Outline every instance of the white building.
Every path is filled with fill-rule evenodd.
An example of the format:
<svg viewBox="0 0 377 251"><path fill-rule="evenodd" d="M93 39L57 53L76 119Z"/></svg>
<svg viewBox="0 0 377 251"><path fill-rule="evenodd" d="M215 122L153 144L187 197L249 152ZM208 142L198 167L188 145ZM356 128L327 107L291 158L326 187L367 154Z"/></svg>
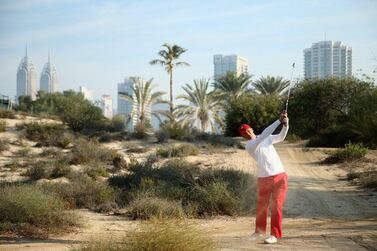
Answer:
<svg viewBox="0 0 377 251"><path fill-rule="evenodd" d="M105 94L101 96L100 106L102 110L104 116L110 119L113 117L113 102L111 96Z"/></svg>
<svg viewBox="0 0 377 251"><path fill-rule="evenodd" d="M37 81L36 75L36 71L31 59L28 56L27 48L26 47L25 56L21 61L18 68L17 73L17 98L21 96L29 96L34 100L36 99L37 89L36 85Z"/></svg>
<svg viewBox="0 0 377 251"><path fill-rule="evenodd" d="M55 67L51 62L50 57L50 53L48 53L48 61L44 66L41 76L40 81L40 90L41 90L48 93L53 93L58 91L58 85L57 72Z"/></svg>
<svg viewBox="0 0 377 251"><path fill-rule="evenodd" d="M352 48L343 44L342 42L338 41L321 41L313 44L312 43L312 47L304 50L304 73L305 79L321 78L332 77L344 77L352 75Z"/></svg>
<svg viewBox="0 0 377 251"><path fill-rule="evenodd" d="M214 78L216 79L227 74L227 72L235 72L237 76L241 75L242 74L248 74L248 60L238 55L229 55L225 56L220 54L216 55L214 55Z"/></svg>
<svg viewBox="0 0 377 251"><path fill-rule="evenodd" d="M93 91L86 88L87 87L81 86L79 88L79 92L83 94L84 98L90 101L91 102L93 102Z"/></svg>

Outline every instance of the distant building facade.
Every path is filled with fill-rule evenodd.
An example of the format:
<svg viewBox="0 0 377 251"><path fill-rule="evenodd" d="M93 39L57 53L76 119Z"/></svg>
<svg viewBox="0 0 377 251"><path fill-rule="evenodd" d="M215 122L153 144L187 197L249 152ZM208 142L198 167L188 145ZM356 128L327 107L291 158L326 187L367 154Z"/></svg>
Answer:
<svg viewBox="0 0 377 251"><path fill-rule="evenodd" d="M101 96L100 106L102 110L104 116L107 118L111 119L113 116L113 102L111 96L106 94Z"/></svg>
<svg viewBox="0 0 377 251"><path fill-rule="evenodd" d="M346 45L339 41L320 41L312 44L311 48L304 49L304 75L305 79L310 79L332 77L346 77L352 75L352 48Z"/></svg>
<svg viewBox="0 0 377 251"><path fill-rule="evenodd" d="M235 72L237 76L241 75L242 74L248 74L248 60L245 58L238 55L226 55L216 54L218 55L214 55L214 78L216 79L223 76L227 74L227 72Z"/></svg>
<svg viewBox="0 0 377 251"><path fill-rule="evenodd" d="M84 98L90 101L91 102L93 102L93 91L86 88L87 87L81 86L79 87L79 91L82 95L83 93Z"/></svg>
<svg viewBox="0 0 377 251"><path fill-rule="evenodd" d="M53 93L58 91L58 85L57 72L55 66L51 63L50 56L50 52L48 55L48 61L44 66L43 70L41 74L40 83L40 90L43 91L47 93Z"/></svg>
<svg viewBox="0 0 377 251"><path fill-rule="evenodd" d="M30 96L32 100L36 100L37 88L37 82L36 71L31 59L31 58L28 57L27 47L26 49L25 56L24 56L19 65L17 71L17 98L21 96Z"/></svg>

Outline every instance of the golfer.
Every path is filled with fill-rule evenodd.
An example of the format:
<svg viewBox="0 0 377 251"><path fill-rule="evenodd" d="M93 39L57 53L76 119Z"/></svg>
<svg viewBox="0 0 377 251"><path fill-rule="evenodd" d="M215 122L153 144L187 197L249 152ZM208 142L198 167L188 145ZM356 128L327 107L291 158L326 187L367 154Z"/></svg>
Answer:
<svg viewBox="0 0 377 251"><path fill-rule="evenodd" d="M271 196L271 232L269 237L264 240L265 243L270 244L277 243L277 239L282 237L282 210L286 195L287 187L287 177L282 163L273 145L273 144L284 141L288 131L288 116L286 111L284 111L280 114L280 118L270 125L258 136L255 135L253 129L247 124L240 125L239 132L242 137L248 140L245 147L248 153L256 160L258 167L258 197L256 215L256 227L255 231L250 238L252 240L256 240L264 237L266 230L268 211ZM271 135L280 124L284 124L279 134Z"/></svg>

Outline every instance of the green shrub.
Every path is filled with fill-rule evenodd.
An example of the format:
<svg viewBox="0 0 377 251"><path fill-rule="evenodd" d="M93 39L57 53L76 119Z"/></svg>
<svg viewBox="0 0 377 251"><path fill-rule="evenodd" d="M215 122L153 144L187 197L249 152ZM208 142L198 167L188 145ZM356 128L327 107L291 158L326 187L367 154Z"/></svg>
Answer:
<svg viewBox="0 0 377 251"><path fill-rule="evenodd" d="M245 95L238 98L230 101L228 106L226 110L225 123L226 121L225 135L230 136L239 136L238 129L241 124L245 123L251 125L256 133L261 133L265 127L277 119L282 107L282 100L279 96L273 95L266 95L258 96L260 95L248 96Z"/></svg>
<svg viewBox="0 0 377 251"><path fill-rule="evenodd" d="M38 180L44 178L49 178L51 174L52 170L52 162L48 161L39 161L35 163L27 170L26 175L30 177L33 180Z"/></svg>
<svg viewBox="0 0 377 251"><path fill-rule="evenodd" d="M174 139L180 140L190 135L192 131L189 127L188 125L184 125L181 123L175 121L171 122L172 121L166 121L165 123L161 125L160 129L160 133L164 133L167 135L169 135L169 138Z"/></svg>
<svg viewBox="0 0 377 251"><path fill-rule="evenodd" d="M325 163L339 163L347 161L351 161L359 159L363 157L367 154L368 150L369 149L365 147L360 143L356 143L354 144L350 142L346 144L344 148L336 151L331 155L324 160Z"/></svg>
<svg viewBox="0 0 377 251"><path fill-rule="evenodd" d="M104 177L108 177L109 175L109 174L106 168L103 164L94 162L92 162L88 164L88 166L85 171L86 174L93 179L95 179L100 176Z"/></svg>
<svg viewBox="0 0 377 251"><path fill-rule="evenodd" d="M125 124L126 118L125 120L125 115L118 114L113 117L111 121L111 125L112 131L119 132L121 132L125 130Z"/></svg>
<svg viewBox="0 0 377 251"><path fill-rule="evenodd" d="M0 108L0 118L14 119L18 118L16 116L16 113L14 111L10 110L5 110Z"/></svg>
<svg viewBox="0 0 377 251"><path fill-rule="evenodd" d="M71 163L74 164L84 164L92 162L101 162L110 164L117 155L118 155L116 151L100 146L97 142L93 141L89 141L82 138L75 142L74 146L72 150L72 154Z"/></svg>
<svg viewBox="0 0 377 251"><path fill-rule="evenodd" d="M151 125L148 123L143 123L145 124L140 123L136 124L136 125L134 129L133 136L134 137L138 139L144 139L150 136L148 134L151 128Z"/></svg>
<svg viewBox="0 0 377 251"><path fill-rule="evenodd" d="M147 220L152 218L165 219L184 218L184 212L181 203L177 201L168 201L168 200L155 197L145 196L139 196L132 201L127 208L127 212L129 216L133 219L140 219Z"/></svg>
<svg viewBox="0 0 377 251"><path fill-rule="evenodd" d="M0 132L5 132L6 130L6 121L4 121L0 120Z"/></svg>
<svg viewBox="0 0 377 251"><path fill-rule="evenodd" d="M24 126L26 138L33 141L37 141L40 146L55 146L65 148L71 143L73 136L69 133L68 133L64 126L60 124L43 124L35 122L31 122L33 123L25 124Z"/></svg>
<svg viewBox="0 0 377 251"><path fill-rule="evenodd" d="M0 187L0 231L12 231L19 235L28 236L45 236L51 233L61 231L77 225L77 216L71 212L65 211L64 203L57 197L33 185L20 185L18 186L12 186Z"/></svg>
<svg viewBox="0 0 377 251"><path fill-rule="evenodd" d="M7 139L1 139L0 137L0 152L9 150L9 140Z"/></svg>
<svg viewBox="0 0 377 251"><path fill-rule="evenodd" d="M170 251L174 250L185 251L196 251L200 250L207 251L216 250L215 245L212 239L208 237L208 234L195 225L185 221L177 220L170 221L162 220L152 220L141 225L140 231L133 231L128 232L122 241L107 240L91 241L82 245L78 250L83 251L137 251L141 250L146 251Z"/></svg>
<svg viewBox="0 0 377 251"><path fill-rule="evenodd" d="M117 199L119 205L126 205L135 199L140 192L148 195L148 196L177 201L181 201L184 210L188 216L201 216L222 214L233 215L247 213L251 212L254 208L256 200L256 185L255 178L250 174L235 170L228 169L212 170L204 170L195 165L181 159L172 159L159 166L154 166L153 160L143 162L131 161L128 174L110 177L108 181L110 185L120 190L119 196Z"/></svg>
<svg viewBox="0 0 377 251"><path fill-rule="evenodd" d="M197 214L202 215L235 215L238 210L237 207L237 200L231 192L229 191L228 186L225 182L220 182L216 181L204 186L195 186L190 195L190 200L196 203L197 207Z"/></svg>
<svg viewBox="0 0 377 251"><path fill-rule="evenodd" d="M227 137L223 135L213 134L205 133L201 133L196 136L196 139L201 140L202 140L216 146L226 146L233 147L237 145L238 141L235 139L231 137Z"/></svg>
<svg viewBox="0 0 377 251"><path fill-rule="evenodd" d="M115 191L104 183L98 182L85 175L81 174L76 174L72 173L69 177L71 183L55 184L46 184L45 187L48 190L53 192L58 195L66 202L67 202L70 208L86 208L95 210L101 208L103 205L114 204L115 200Z"/></svg>
<svg viewBox="0 0 377 251"><path fill-rule="evenodd" d="M167 146L163 148L158 148L157 151L157 155L165 158L176 157L185 157L191 155L197 155L199 152L199 148L196 146L192 144L179 144L181 145L177 145Z"/></svg>
<svg viewBox="0 0 377 251"><path fill-rule="evenodd" d="M377 188L377 171L367 171L363 172L351 172L347 174L347 179L352 181L354 184L359 185L366 188Z"/></svg>
<svg viewBox="0 0 377 251"><path fill-rule="evenodd" d="M163 143L167 142L170 137L170 133L167 131L159 130L154 133L154 135L156 138L158 143Z"/></svg>
<svg viewBox="0 0 377 251"><path fill-rule="evenodd" d="M72 170L72 169L69 165L69 164L64 161L58 160L59 161L55 161L53 165L55 165L54 166L51 171L50 177L52 178L67 177L71 174Z"/></svg>

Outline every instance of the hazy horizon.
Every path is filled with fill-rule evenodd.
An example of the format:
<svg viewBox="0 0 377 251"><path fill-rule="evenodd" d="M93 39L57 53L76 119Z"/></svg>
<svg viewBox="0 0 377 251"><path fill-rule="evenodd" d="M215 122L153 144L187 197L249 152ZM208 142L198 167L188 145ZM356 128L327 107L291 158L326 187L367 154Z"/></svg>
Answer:
<svg viewBox="0 0 377 251"><path fill-rule="evenodd" d="M28 44L28 52L36 68L38 90L40 75L50 49L52 62L56 65L60 91L70 89L78 91L80 84L92 90L97 100L102 94L111 94L116 109L117 84L128 76L140 76L145 79L154 78L154 83L160 85L156 90L168 91L168 76L162 67L149 65L149 61L157 57L157 53L165 42L180 45L188 50L181 59L188 62L193 66L176 69L174 79L175 96L182 93L180 86L202 77L209 78L213 76L213 54L237 54L249 59L249 71L254 80L264 75L281 76L289 80L292 62L296 63L295 77L303 77L303 50L318 41L324 40L325 32L327 40L341 41L353 49L353 74L360 68L366 73L371 73L376 66L377 42L377 1L251 1L186 1L102 1L46 0L12 1L0 1L0 93L13 96L16 94L16 70L25 53L25 45Z"/></svg>

